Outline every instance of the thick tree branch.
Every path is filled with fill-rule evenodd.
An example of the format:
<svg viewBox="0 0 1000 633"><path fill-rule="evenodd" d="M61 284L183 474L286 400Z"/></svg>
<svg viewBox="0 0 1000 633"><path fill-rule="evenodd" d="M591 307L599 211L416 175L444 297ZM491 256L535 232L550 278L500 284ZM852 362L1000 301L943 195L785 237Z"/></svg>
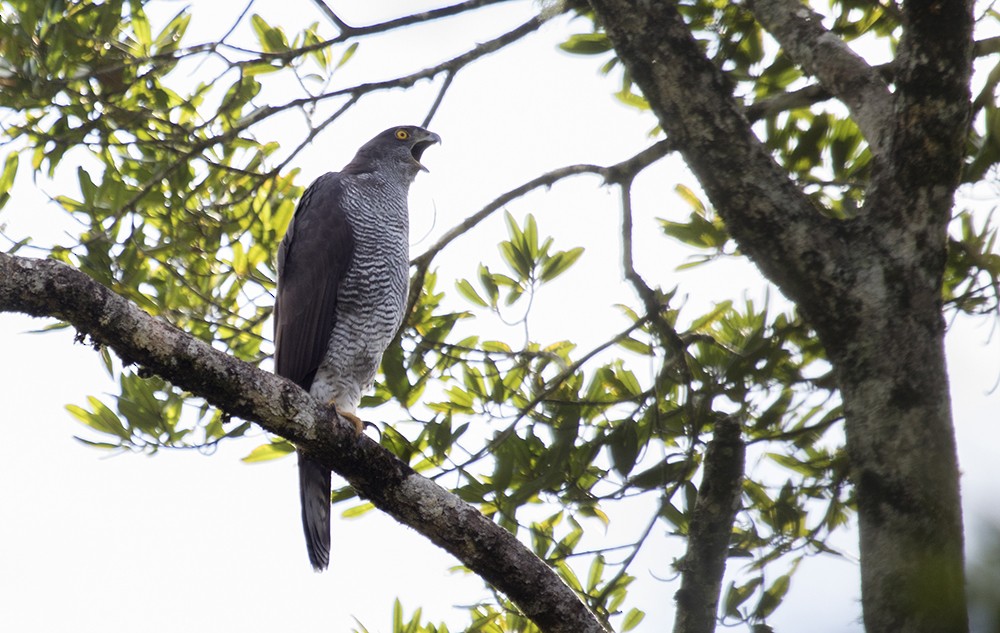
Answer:
<svg viewBox="0 0 1000 633"><path fill-rule="evenodd" d="M745 445L742 439L740 423L734 417L718 419L714 427L714 437L708 444L704 464L704 472L689 527L687 552L681 564L681 587L676 595L677 605L674 633L712 633L715 629L718 604L733 525L740 503L745 463Z"/></svg>
<svg viewBox="0 0 1000 633"><path fill-rule="evenodd" d="M746 116L752 122L790 110L800 108L806 108L835 97L832 93L821 84L813 84L791 92L782 92L756 101L746 107ZM975 58L985 57L1000 52L1000 36L979 40L974 43L973 54ZM992 75L973 104L973 111L977 112L985 106L987 102L992 103L991 99L997 82ZM897 66L895 60L874 67L887 83L893 83Z"/></svg>
<svg viewBox="0 0 1000 633"><path fill-rule="evenodd" d="M756 18L778 41L786 52L809 74L818 78L820 84L849 108L875 156L881 156L887 148L886 134L892 130L893 100L888 85L876 68L871 66L851 49L844 41L823 27L820 16L798 0L752 0L750 7Z"/></svg>
<svg viewBox="0 0 1000 633"><path fill-rule="evenodd" d="M348 423L330 424L333 413L291 382L236 359L146 313L81 272L54 260L33 260L0 253L0 310L54 317L68 322L97 344L110 346L126 364L136 363L235 416L258 423L267 430L292 440L346 479L364 497L397 520L417 530L505 594L544 631L606 633L602 625L556 574L513 536L454 495L421 476L369 438L356 439Z"/></svg>
<svg viewBox="0 0 1000 633"><path fill-rule="evenodd" d="M673 147L680 151L739 244L768 277L815 319L823 319L831 310L826 288L838 278L847 254L840 237L841 225L823 216L792 181L755 136L724 75L706 57L672 2L661 0L642 4L640 9L627 0L594 0L590 2L621 58L657 116Z"/></svg>
<svg viewBox="0 0 1000 633"><path fill-rule="evenodd" d="M964 152L970 111L970 82L974 44L971 34L973 25L972 1L953 1L941 3L930 1L909 2L904 5L904 27L896 60L895 75L897 114L894 120L892 160L878 169L874 175L872 209L876 214L875 221L917 223L916 230L925 225L934 232L930 242L943 254L945 236L944 229L949 217L954 191L958 184ZM915 200L908 218L888 217L884 214L896 205L884 203L879 192L885 192L896 201L907 195Z"/></svg>

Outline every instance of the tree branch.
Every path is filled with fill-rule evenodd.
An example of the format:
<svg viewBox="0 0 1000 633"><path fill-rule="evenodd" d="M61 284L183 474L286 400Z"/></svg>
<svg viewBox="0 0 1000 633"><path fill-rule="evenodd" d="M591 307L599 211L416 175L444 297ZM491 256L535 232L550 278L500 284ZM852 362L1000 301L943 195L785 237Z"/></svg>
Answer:
<svg viewBox="0 0 1000 633"><path fill-rule="evenodd" d="M470 0L452 5L425 11L417 12L376 24L359 27L351 26L336 14L329 6L325 0L313 0L314 3L345 37L382 32L402 27L452 16L493 4L510 1L508 0Z"/></svg>
<svg viewBox="0 0 1000 633"><path fill-rule="evenodd" d="M435 257L453 241L466 233L507 204L538 188L551 186L562 179L579 174L595 174L603 176L606 183L613 184L629 181L638 173L673 150L672 145L666 141L660 141L646 148L635 155L617 164L606 167L590 164L575 164L556 169L541 175L501 195L448 231L424 252L411 260L410 265L416 269L411 282L406 314L411 312L419 296L427 270Z"/></svg>
<svg viewBox="0 0 1000 633"><path fill-rule="evenodd" d="M973 26L972 1L955 1L941 5L925 2L912 2L904 5L904 27L896 60L896 96L898 112L893 124L893 160L876 172L870 205L876 214L896 206L886 204L881 191L898 200L907 197L914 199L909 218L876 216L873 221L890 220L917 232L919 226L910 225L915 219L920 226L931 220L935 234L930 242L944 250L944 229L952 203L953 193L958 184L965 147L967 126L970 115L970 80L974 47L971 35ZM924 215L930 209L932 218Z"/></svg>
<svg viewBox="0 0 1000 633"><path fill-rule="evenodd" d="M879 72L853 51L843 40L824 28L819 15L797 0L753 0L749 4L751 11L761 24L776 38L784 50L809 74L815 76L828 91L847 105L875 156L882 156L887 148L886 134L892 130L893 100L888 85Z"/></svg>
<svg viewBox="0 0 1000 633"><path fill-rule="evenodd" d="M687 552L681 564L681 587L676 594L677 608L674 633L712 633L715 629L719 599L733 525L740 503L745 463L745 445L741 437L740 423L734 418L726 416L715 423L714 437L708 444L704 464L704 472L689 527Z"/></svg>
<svg viewBox="0 0 1000 633"><path fill-rule="evenodd" d="M660 0L637 5L627 0L590 0L593 7L624 64L650 104L670 140L694 172L731 233L757 266L820 325L833 306L826 290L838 279L848 253L841 238L842 225L823 216L788 176L753 133L742 109L732 96L732 87L719 69L708 60L673 3Z"/></svg>
<svg viewBox="0 0 1000 633"><path fill-rule="evenodd" d="M81 272L54 260L34 260L0 253L0 310L53 317L69 322L96 344L111 347L128 364L136 363L200 397L228 413L253 422L300 445L349 482L364 497L397 520L417 530L506 595L544 631L566 633L584 632L607 633L603 626L561 579L512 535L459 498L420 475L368 437L356 440L349 424L342 420L331 425L331 417L336 415L291 382L225 354L145 312Z"/></svg>
<svg viewBox="0 0 1000 633"><path fill-rule="evenodd" d="M755 101L746 107L745 113L749 121L756 122L767 117L776 115L789 110L809 107L817 103L830 99L833 95L821 85L813 84L800 89L789 92L783 92Z"/></svg>
<svg viewBox="0 0 1000 633"><path fill-rule="evenodd" d="M793 109L808 107L835 97L824 85L813 84L790 92L782 92L756 101L746 107L746 116L752 122ZM975 41L973 51L974 58L985 57L1000 52L1000 35ZM973 104L973 111L978 112L992 96L997 80L991 76ZM894 81L897 65L895 60L872 67L890 84Z"/></svg>

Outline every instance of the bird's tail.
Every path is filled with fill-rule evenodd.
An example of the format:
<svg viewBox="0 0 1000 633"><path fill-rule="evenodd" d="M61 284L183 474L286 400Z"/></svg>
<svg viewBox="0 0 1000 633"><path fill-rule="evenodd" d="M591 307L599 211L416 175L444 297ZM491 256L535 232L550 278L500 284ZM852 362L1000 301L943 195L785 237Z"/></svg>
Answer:
<svg viewBox="0 0 1000 633"><path fill-rule="evenodd" d="M310 562L316 571L321 571L327 568L329 560L330 541L331 475L330 470L318 462L304 455L301 451L297 451L298 458L302 520Z"/></svg>

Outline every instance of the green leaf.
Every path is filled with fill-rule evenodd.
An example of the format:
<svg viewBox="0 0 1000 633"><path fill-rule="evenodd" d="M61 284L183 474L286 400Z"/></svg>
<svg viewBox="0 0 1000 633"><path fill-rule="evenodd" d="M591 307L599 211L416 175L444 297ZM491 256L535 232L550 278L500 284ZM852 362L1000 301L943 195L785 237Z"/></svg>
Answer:
<svg viewBox="0 0 1000 633"><path fill-rule="evenodd" d="M0 193L8 196L13 186L19 163L19 154L16 152L10 152L5 159L3 169L0 173Z"/></svg>
<svg viewBox="0 0 1000 633"><path fill-rule="evenodd" d="M559 44L559 48L567 52L580 55L592 55L604 53L614 48L605 33L586 33L584 34L574 34L566 41Z"/></svg>
<svg viewBox="0 0 1000 633"><path fill-rule="evenodd" d="M518 276L522 282L530 279L532 268L532 263L525 253L516 246L510 241L504 241L499 244L501 254L505 261Z"/></svg>
<svg viewBox="0 0 1000 633"><path fill-rule="evenodd" d="M528 213L525 219L525 225L523 233L523 243L522 247L529 260L533 261L537 259L539 255L538 236L537 224L533 214Z"/></svg>
<svg viewBox="0 0 1000 633"><path fill-rule="evenodd" d="M511 353L512 351L508 344L500 341L483 341L480 346L485 352Z"/></svg>
<svg viewBox="0 0 1000 633"><path fill-rule="evenodd" d="M626 615L624 621L622 622L621 629L622 633L626 633L636 628L642 621L644 619L645 613L637 608L632 608Z"/></svg>
<svg viewBox="0 0 1000 633"><path fill-rule="evenodd" d="M587 589L588 593L593 593L598 586L602 578L605 567L605 561L603 555L599 554L592 560L589 570Z"/></svg>
<svg viewBox="0 0 1000 633"><path fill-rule="evenodd" d="M559 575L570 587L572 589L580 593L583 593L583 588L578 578L571 568L563 559L555 563L555 567Z"/></svg>
<svg viewBox="0 0 1000 633"><path fill-rule="evenodd" d="M763 593L755 611L755 617L762 619L768 618L781 603L790 586L790 575L786 574L777 578L773 584Z"/></svg>
<svg viewBox="0 0 1000 633"><path fill-rule="evenodd" d="M625 420L608 436L608 446L610 450L613 468L624 477L627 477L634 467L640 451L637 426L632 420Z"/></svg>
<svg viewBox="0 0 1000 633"><path fill-rule="evenodd" d="M155 50L157 54L163 54L177 50L191 20L191 14L188 7L184 7L169 21L156 38L154 45Z"/></svg>
<svg viewBox="0 0 1000 633"><path fill-rule="evenodd" d="M346 49L338 62L335 67L335 70L340 68L346 64L353 56L358 48L359 42L354 42Z"/></svg>
<svg viewBox="0 0 1000 633"><path fill-rule="evenodd" d="M681 196L696 213L698 215L704 217L707 212L706 206L704 204L695 194L690 188L682 184L677 184L674 189L677 194Z"/></svg>
<svg viewBox="0 0 1000 633"><path fill-rule="evenodd" d="M715 222L698 213L692 213L689 217L689 222L674 222L663 219L659 220L661 228L666 235L694 247L701 248L721 249L727 242L729 237L721 222Z"/></svg>
<svg viewBox="0 0 1000 633"><path fill-rule="evenodd" d="M251 24L253 29L264 52L274 53L287 51L289 47L286 39L283 33L277 28L271 26L258 14L251 15Z"/></svg>
<svg viewBox="0 0 1000 633"><path fill-rule="evenodd" d="M283 66L273 64L269 62L263 61L242 66L241 69L244 76L253 76L275 72L282 70Z"/></svg>
<svg viewBox="0 0 1000 633"><path fill-rule="evenodd" d="M121 445L117 444L113 444L104 442L97 442L85 439L78 436L73 436L75 440L94 448L109 450L114 449L122 449Z"/></svg>
<svg viewBox="0 0 1000 633"><path fill-rule="evenodd" d="M469 281L465 279L461 279L456 282L456 287L461 295L471 302L482 307L489 307L490 304L481 297Z"/></svg>
<svg viewBox="0 0 1000 633"><path fill-rule="evenodd" d="M690 326L689 331L694 332L705 331L708 326L716 322L724 315L732 309L732 300L728 300L717 303L713 310L695 320Z"/></svg>
<svg viewBox="0 0 1000 633"><path fill-rule="evenodd" d="M365 502L361 504L350 508L342 512L341 516L344 518L356 518L374 509L375 506L369 502Z"/></svg>
<svg viewBox="0 0 1000 633"><path fill-rule="evenodd" d="M679 532L683 534L687 532L688 524L688 516L669 501L664 501L661 506L659 515L678 528Z"/></svg>
<svg viewBox="0 0 1000 633"><path fill-rule="evenodd" d="M627 106L643 111L649 110L650 106L647 100L640 95L628 89L624 89L614 94L614 95L621 103Z"/></svg>
<svg viewBox="0 0 1000 633"><path fill-rule="evenodd" d="M544 262L540 275L540 280L544 282L552 280L564 272L577 261L584 251L584 247L577 247L566 251L557 253Z"/></svg>
<svg viewBox="0 0 1000 633"><path fill-rule="evenodd" d="M286 440L275 440L270 443L259 446L255 448L240 461L247 463L255 463L273 460L286 456L295 451L294 445Z"/></svg>
<svg viewBox="0 0 1000 633"><path fill-rule="evenodd" d="M742 618L738 608L749 599L756 590L763 582L763 578L759 577L755 577L743 585L737 586L732 581L728 587L723 602L724 611L727 616L735 618Z"/></svg>
<svg viewBox="0 0 1000 633"><path fill-rule="evenodd" d="M96 397L88 396L88 401L93 411L89 411L75 405L66 405L66 409L79 421L102 433L116 436L126 441L130 440L131 434L125 427L118 416Z"/></svg>
<svg viewBox="0 0 1000 633"><path fill-rule="evenodd" d="M618 345L623 348L634 353L640 354L645 356L649 356L653 355L653 348L650 344L642 342L630 336L626 336L618 341Z"/></svg>
<svg viewBox="0 0 1000 633"><path fill-rule="evenodd" d="M152 38L149 21L138 3L133 2L131 12L131 28L136 37L137 41L142 45L142 50L147 52L152 42Z"/></svg>

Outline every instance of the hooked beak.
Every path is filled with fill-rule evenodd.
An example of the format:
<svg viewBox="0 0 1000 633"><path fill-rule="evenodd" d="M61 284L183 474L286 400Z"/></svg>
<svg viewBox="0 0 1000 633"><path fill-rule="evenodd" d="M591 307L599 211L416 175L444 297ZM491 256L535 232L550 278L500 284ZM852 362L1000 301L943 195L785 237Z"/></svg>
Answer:
<svg viewBox="0 0 1000 633"><path fill-rule="evenodd" d="M425 150L432 145L441 142L441 138L436 134L432 132L427 132L426 136L414 142L411 147L411 155L417 163L422 171L429 172L429 171L424 165L419 162Z"/></svg>

